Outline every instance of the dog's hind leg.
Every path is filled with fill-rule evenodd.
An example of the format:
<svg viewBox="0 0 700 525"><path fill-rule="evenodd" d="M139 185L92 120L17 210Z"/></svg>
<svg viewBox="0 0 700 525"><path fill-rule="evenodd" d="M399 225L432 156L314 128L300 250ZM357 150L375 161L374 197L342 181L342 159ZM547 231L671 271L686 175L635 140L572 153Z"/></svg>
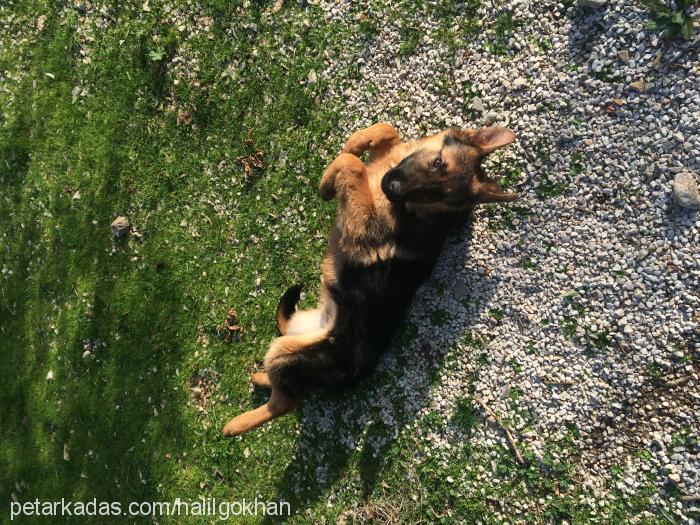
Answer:
<svg viewBox="0 0 700 525"><path fill-rule="evenodd" d="M289 392L297 391L289 384L298 383L295 378L285 377L285 370L291 358L305 350L313 350L318 346L326 343L327 330L317 330L313 332L301 335L279 337L274 340L266 354L264 365L266 373L255 374L250 378L254 383L259 380L262 384L267 379L272 389L270 400L262 406L239 415L230 420L224 427L223 432L225 436L234 436L242 434L293 410L298 406L298 399Z"/></svg>
<svg viewBox="0 0 700 525"><path fill-rule="evenodd" d="M236 436L249 431L275 418L285 414L295 409L297 405L296 401L286 396L278 390L273 388L270 399L267 403L253 410L248 411L235 417L226 424L223 430L224 435L229 437Z"/></svg>
<svg viewBox="0 0 700 525"><path fill-rule="evenodd" d="M250 380L253 385L265 388L273 388L269 378L268 374L265 372L256 372L251 374Z"/></svg>
<svg viewBox="0 0 700 525"><path fill-rule="evenodd" d="M357 131L350 136L343 150L343 153L348 153L359 157L363 153L368 150L370 151L370 157L375 157L380 156L389 149L400 142L400 138L395 128L386 123L377 123L365 129Z"/></svg>

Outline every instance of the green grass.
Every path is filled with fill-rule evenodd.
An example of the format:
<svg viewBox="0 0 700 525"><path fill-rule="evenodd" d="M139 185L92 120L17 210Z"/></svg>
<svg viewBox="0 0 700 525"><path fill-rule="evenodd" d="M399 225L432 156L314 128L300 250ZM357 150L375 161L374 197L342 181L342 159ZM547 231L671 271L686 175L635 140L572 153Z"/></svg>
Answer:
<svg viewBox="0 0 700 525"><path fill-rule="evenodd" d="M547 174L543 174L541 183L534 190L535 194L541 199L545 199L549 197L556 197L563 194L567 187L566 183L552 181Z"/></svg>
<svg viewBox="0 0 700 525"><path fill-rule="evenodd" d="M502 56L508 55L511 50L509 46L509 41L516 29L523 24L513 16L513 11L509 9L505 9L498 15L493 23L491 37L485 46L492 54Z"/></svg>
<svg viewBox="0 0 700 525"><path fill-rule="evenodd" d="M180 43L178 31L161 23L160 6L152 2L150 13L117 4L109 12L112 22L96 34L89 64L80 63L76 29L80 23L76 12L70 10L62 24L51 6L23 4L14 10L27 27L37 11L47 15L46 27L19 59L8 50L0 51L2 69L26 68L23 78L0 96L5 113L0 128L0 232L3 242L0 266L9 270L1 277L0 397L3 425L0 435L0 497L8 503L11 492L22 501L35 499L164 500L179 497L293 498L290 463L294 450L295 417L283 418L270 429L238 440L225 440L219 431L228 418L258 402L250 397L247 379L274 334L273 311L286 286L303 281L312 300L317 295L318 267L333 209L316 197L317 178L326 162L316 144L337 142L334 110L314 103L320 86L305 84L309 71L322 69L322 54L343 31L339 28L303 25L304 12L293 6L286 21L265 21L257 4L235 12L228 2L206 2L204 9L214 20L211 40L205 34ZM191 378L210 367L220 375L217 393L201 412L191 400ZM175 80L166 66L179 44L198 57L199 82ZM243 336L239 342L225 342L217 332L229 308L236 308ZM137 233L124 240L112 239L109 222L118 215L127 215ZM259 33L229 32L225 21L238 18L241 25L256 24ZM255 155L260 162L246 173L244 162ZM221 74L237 62L237 78ZM76 85L89 94L74 101Z"/></svg>
<svg viewBox="0 0 700 525"><path fill-rule="evenodd" d="M521 266L526 269L534 271L538 269L536 262L532 261L529 257L525 257L521 262Z"/></svg>
<svg viewBox="0 0 700 525"><path fill-rule="evenodd" d="M573 153L570 166L570 174L573 176L577 176L582 174L586 171L586 166L583 160L583 154L579 151Z"/></svg>
<svg viewBox="0 0 700 525"><path fill-rule="evenodd" d="M650 15L650 19L645 26L646 29L653 31L659 31L664 38L670 39L677 38L685 40L690 40L694 32L693 23L693 18L689 15L688 11L694 4L693 0L677 0L675 3L675 10L668 4L660 0L639 0L639 3L646 7Z"/></svg>
<svg viewBox="0 0 700 525"><path fill-rule="evenodd" d="M399 51L399 55L405 57L413 55L416 51L420 43L423 33L419 27L409 26L400 28L399 32L401 41Z"/></svg>

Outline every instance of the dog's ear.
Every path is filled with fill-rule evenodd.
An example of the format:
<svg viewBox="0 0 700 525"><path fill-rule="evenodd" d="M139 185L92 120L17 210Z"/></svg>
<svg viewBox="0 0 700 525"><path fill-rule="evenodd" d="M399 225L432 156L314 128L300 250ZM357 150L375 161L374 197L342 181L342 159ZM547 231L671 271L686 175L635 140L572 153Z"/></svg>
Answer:
<svg viewBox="0 0 700 525"><path fill-rule="evenodd" d="M490 153L495 150L511 143L515 140L516 136L512 131L507 128L501 127L488 127L477 130L470 128L451 128L448 135L460 142L477 147L483 155Z"/></svg>
<svg viewBox="0 0 700 525"><path fill-rule="evenodd" d="M490 182L477 192L477 203L484 203L511 202L517 200L519 194L510 192L504 192L494 181L488 181Z"/></svg>
<svg viewBox="0 0 700 525"><path fill-rule="evenodd" d="M515 134L507 128L501 127L487 127L474 132L472 131L471 142L481 150L485 155L495 150L511 143L516 139Z"/></svg>
<svg viewBox="0 0 700 525"><path fill-rule="evenodd" d="M475 197L475 202L481 204L485 203L508 202L512 202L518 198L518 193L504 192L501 188L495 181L484 175L483 177L474 179L472 183L472 190Z"/></svg>

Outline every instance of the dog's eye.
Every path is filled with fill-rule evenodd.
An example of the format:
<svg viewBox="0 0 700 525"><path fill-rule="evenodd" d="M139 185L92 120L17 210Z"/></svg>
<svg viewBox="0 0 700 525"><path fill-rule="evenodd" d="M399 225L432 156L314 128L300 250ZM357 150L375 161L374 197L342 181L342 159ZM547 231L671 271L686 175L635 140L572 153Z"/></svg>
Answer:
<svg viewBox="0 0 700 525"><path fill-rule="evenodd" d="M442 159L440 158L436 158L433 162L432 168L435 170L439 169L442 165Z"/></svg>

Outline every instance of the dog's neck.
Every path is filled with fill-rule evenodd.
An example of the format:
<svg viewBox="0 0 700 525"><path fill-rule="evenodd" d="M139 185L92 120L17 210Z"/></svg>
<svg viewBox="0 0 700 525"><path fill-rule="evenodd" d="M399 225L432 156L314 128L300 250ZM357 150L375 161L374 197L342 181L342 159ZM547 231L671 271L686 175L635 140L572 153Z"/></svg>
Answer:
<svg viewBox="0 0 700 525"><path fill-rule="evenodd" d="M462 208L456 208L452 205L441 203L416 203L410 202L405 204L406 212L414 216L422 222L437 224L447 223L450 224L464 219L472 210L472 206L468 205Z"/></svg>

